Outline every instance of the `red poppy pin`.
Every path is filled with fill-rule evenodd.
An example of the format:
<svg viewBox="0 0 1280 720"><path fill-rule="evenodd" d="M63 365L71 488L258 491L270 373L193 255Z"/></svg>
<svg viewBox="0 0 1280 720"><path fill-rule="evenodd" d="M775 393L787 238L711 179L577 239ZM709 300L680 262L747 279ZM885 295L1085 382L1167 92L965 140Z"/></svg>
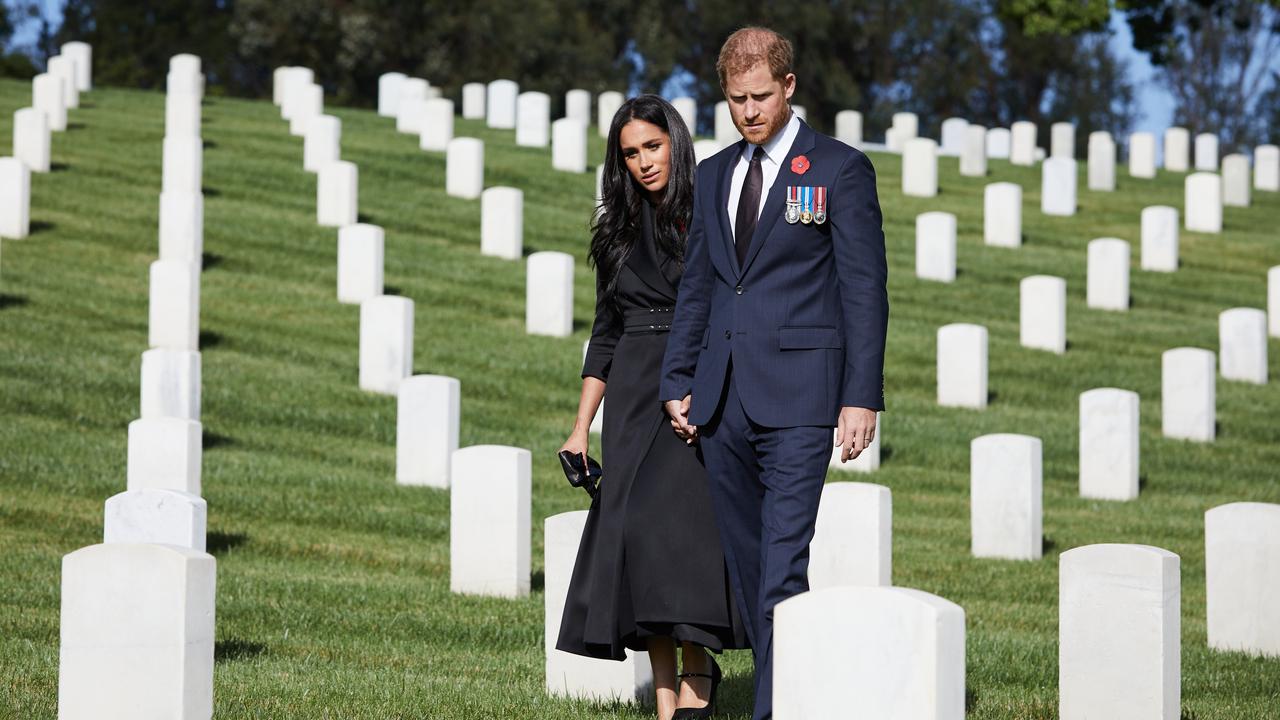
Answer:
<svg viewBox="0 0 1280 720"><path fill-rule="evenodd" d="M800 155L793 158L791 162L791 170L794 174L803 175L810 167L810 163L808 159L805 155Z"/></svg>

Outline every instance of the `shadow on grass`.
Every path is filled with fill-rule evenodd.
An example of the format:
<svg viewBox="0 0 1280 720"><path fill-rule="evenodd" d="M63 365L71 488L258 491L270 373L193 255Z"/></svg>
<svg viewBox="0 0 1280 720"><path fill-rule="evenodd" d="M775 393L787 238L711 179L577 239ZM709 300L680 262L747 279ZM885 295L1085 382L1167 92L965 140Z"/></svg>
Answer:
<svg viewBox="0 0 1280 720"><path fill-rule="evenodd" d="M1053 539L1047 536L1042 536L1042 555L1050 555L1056 552L1057 544Z"/></svg>
<svg viewBox="0 0 1280 720"><path fill-rule="evenodd" d="M398 296L402 295L403 291L401 287L390 285L384 285L382 295L394 295Z"/></svg>
<svg viewBox="0 0 1280 720"><path fill-rule="evenodd" d="M367 224L376 224L373 217L367 214L363 213L358 213L357 220L358 223Z"/></svg>
<svg viewBox="0 0 1280 720"><path fill-rule="evenodd" d="M965 712L967 714L973 711L976 705L978 697L977 693L966 683L965 696Z"/></svg>
<svg viewBox="0 0 1280 720"><path fill-rule="evenodd" d="M54 230L57 226L53 223L45 221L30 221L28 231L30 236Z"/></svg>
<svg viewBox="0 0 1280 720"><path fill-rule="evenodd" d="M52 162L50 165L50 171L55 173L68 171L70 169L70 165L68 163L58 162Z"/></svg>
<svg viewBox="0 0 1280 720"><path fill-rule="evenodd" d="M266 646L261 643L232 638L215 642L215 662L231 662L251 659L266 653Z"/></svg>
<svg viewBox="0 0 1280 720"><path fill-rule="evenodd" d="M576 332L591 328L591 326L588 322L581 320L574 320L572 324L572 331Z"/></svg>
<svg viewBox="0 0 1280 720"><path fill-rule="evenodd" d="M77 122L67 122L67 131L80 130L86 129L87 125L85 123Z"/></svg>
<svg viewBox="0 0 1280 720"><path fill-rule="evenodd" d="M248 536L242 533L229 533L218 531L209 531L206 536L206 552L212 555L221 555L248 542Z"/></svg>
<svg viewBox="0 0 1280 720"><path fill-rule="evenodd" d="M203 140L202 148L206 150L216 149L219 147L216 141L209 140Z"/></svg>
<svg viewBox="0 0 1280 720"><path fill-rule="evenodd" d="M217 266L223 262L223 257L216 254L206 252L202 252L202 259L201 261L203 270L208 270Z"/></svg>
<svg viewBox="0 0 1280 720"><path fill-rule="evenodd" d="M216 188L212 187L202 187L202 191L203 195L207 198L212 197L219 197L222 195L221 191Z"/></svg>
<svg viewBox="0 0 1280 720"><path fill-rule="evenodd" d="M202 446L204 450L207 450L220 447L227 447L235 445L236 441L231 437L212 432L206 429L202 431Z"/></svg>
<svg viewBox="0 0 1280 720"><path fill-rule="evenodd" d="M199 334L199 349L202 351L220 346L224 341L224 337L219 333L211 331L201 331Z"/></svg>
<svg viewBox="0 0 1280 720"><path fill-rule="evenodd" d="M531 591L534 592L545 590L545 576L543 571L538 571L531 574Z"/></svg>
<svg viewBox="0 0 1280 720"><path fill-rule="evenodd" d="M0 310L6 309L12 307L22 307L29 303L28 299L24 296L5 294L0 293Z"/></svg>
<svg viewBox="0 0 1280 720"><path fill-rule="evenodd" d="M893 456L894 452L892 448L887 446L882 446L881 451L881 463L886 462Z"/></svg>

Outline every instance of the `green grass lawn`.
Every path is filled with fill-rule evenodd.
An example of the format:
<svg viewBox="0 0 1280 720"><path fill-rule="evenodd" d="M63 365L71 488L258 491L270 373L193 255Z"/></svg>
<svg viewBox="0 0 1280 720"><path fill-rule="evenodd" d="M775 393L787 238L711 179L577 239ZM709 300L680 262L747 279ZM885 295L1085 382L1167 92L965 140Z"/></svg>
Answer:
<svg viewBox="0 0 1280 720"><path fill-rule="evenodd" d="M594 278L585 261L595 176L553 172L548 150L516 148L512 134L458 119L455 133L485 139L486 185L512 185L525 191L525 250L561 250L576 256L575 337L555 339L524 335L524 265L479 255L479 203L445 197L443 154L427 153L371 111L333 108L343 123L343 157L359 164L361 216L386 228L386 285L416 302L415 372L452 375L462 381L462 445L493 443L530 448L534 458L534 593L519 601L461 597L448 592L448 493L394 484L395 401L357 388L358 308L336 302L336 231L316 226L314 177L302 171L302 146L270 103L211 98L204 106L205 262L202 290L204 493L209 505L209 549L218 559L216 706L218 718L644 718L648 711L547 699L543 690L542 519L585 506L585 496L566 485L554 454L573 423L582 346L592 314ZM883 468L869 479L893 488L895 584L939 594L966 609L969 718L1057 718L1057 554L1076 546L1102 542L1146 543L1182 556L1183 718L1234 720L1280 717L1280 662L1207 650L1202 513L1215 505L1242 500L1280 502L1280 343L1271 342L1271 385L1218 381L1219 441L1206 445L1165 440L1160 435L1161 351L1186 344L1217 350L1217 314L1234 306L1265 307L1266 268L1280 263L1280 194L1256 192L1252 209L1227 208L1221 236L1182 233L1180 271L1171 275L1138 271L1139 210L1154 203L1181 207L1183 175L1132 181L1122 165L1115 194L1088 192L1082 177L1078 215L1064 219L1039 213L1039 170L993 161L989 180L960 177L953 158L940 161L940 196L930 200L902 197L899 158L876 154L891 273ZM140 354L147 348L148 266L158 255L157 222L164 112L162 94L103 88L91 92L54 142L55 172L33 176L31 237L4 243L0 276L0 718L56 717L60 557L101 539L103 501L125 489L126 426L138 415ZM968 553L969 440L991 432L1023 432L1043 439L1045 558L1035 562L977 560ZM1143 496L1130 504L1083 500L1077 493L1078 394L1104 385L1140 393ZM990 407L983 412L941 408L935 405L935 330L952 322L982 323L990 330ZM1039 272L1067 278L1069 351L1062 357L1018 345L1018 280ZM1132 310L1121 314L1085 308L1086 242L1108 235L1133 245ZM956 213L960 275L950 286L914 278L914 221L927 209ZM1016 181L1024 188L1024 247L1006 250L982 244L982 190L991 179ZM751 657L736 651L727 657L726 718L748 718ZM31 102L28 82L0 81L0 138L11 138L13 112ZM602 142L592 134L592 158L602 157Z"/></svg>

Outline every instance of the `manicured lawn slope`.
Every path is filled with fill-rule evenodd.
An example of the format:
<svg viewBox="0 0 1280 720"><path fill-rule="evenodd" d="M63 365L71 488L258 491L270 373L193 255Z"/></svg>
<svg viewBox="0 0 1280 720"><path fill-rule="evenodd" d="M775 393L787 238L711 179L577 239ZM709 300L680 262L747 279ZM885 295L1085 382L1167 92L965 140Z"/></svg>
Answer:
<svg viewBox="0 0 1280 720"><path fill-rule="evenodd" d="M479 203L445 197L444 160L369 111L333 108L343 122L343 157L359 164L361 215L386 228L386 284L416 302L415 372L448 374L462 380L462 445L490 443L528 447L534 455L534 594L520 602L453 596L448 587L448 493L394 483L395 401L357 388L358 308L336 303L336 232L316 226L314 177L301 170L302 147L271 104L217 98L204 104L206 219L202 306L204 494L209 504L209 547L218 559L216 707L218 718L642 718L648 711L549 700L542 690L542 519L585 506L585 496L566 485L554 455L573 421L582 344L592 315L594 275L584 262L595 178L551 171L549 151L514 147L513 135L459 119L456 133L485 139L486 185L511 185L525 190L525 250L562 250L576 256L576 336L562 340L524 335L524 265L479 255ZM1280 343L1271 342L1271 385L1218 382L1219 441L1205 446L1160 437L1160 353L1184 344L1217 350L1217 314L1233 306L1264 307L1266 268L1280 263L1280 195L1256 192L1252 209L1227 208L1223 235L1182 234L1182 268L1173 276L1138 271L1139 212L1147 204L1182 205L1182 174L1136 182L1120 167L1118 193L1092 193L1081 187L1078 216L1058 219L1039 213L1039 171L994 160L988 181L959 177L954 159L943 158L937 199L903 198L898 157L876 154L891 272L884 467L871 480L893 488L895 583L942 595L966 608L970 717L1012 719L1057 717L1057 555L1071 547L1098 542L1147 543L1182 557L1183 709L1186 718L1236 720L1280 717L1280 663L1206 649L1203 512L1239 499L1280 503ZM148 264L156 258L163 106L161 94L101 88L86 95L69 131L54 136L55 172L34 176L31 238L4 242L0 282L0 718L56 717L60 557L101 539L103 501L125 488L126 425L137 416L140 355L147 345ZM980 561L969 556L969 440L990 432L1022 432L1043 439L1046 556L1038 562ZM1078 394L1105 385L1135 390L1142 396L1142 498L1129 504L1082 500L1077 493ZM983 412L938 408L935 403L935 330L956 321L989 327L993 403ZM1018 346L1018 280L1039 272L1067 278L1069 351L1063 357ZM1124 314L1085 308L1085 243L1108 235L1133 243L1132 309ZM959 219L959 278L950 286L914 278L914 216L928 210L949 210ZM1025 246L1014 251L982 244L982 188L994 178L1023 185ZM748 718L751 659L740 651L727 658L726 717ZM0 138L11 138L13 111L30 103L28 83L0 80ZM602 158L602 143L592 135L592 158Z"/></svg>

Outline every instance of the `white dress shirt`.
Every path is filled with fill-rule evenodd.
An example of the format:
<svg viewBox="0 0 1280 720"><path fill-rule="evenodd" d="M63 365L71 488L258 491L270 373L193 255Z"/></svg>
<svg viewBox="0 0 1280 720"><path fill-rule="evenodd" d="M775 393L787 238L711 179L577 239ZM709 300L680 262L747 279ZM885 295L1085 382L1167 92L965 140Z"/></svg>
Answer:
<svg viewBox="0 0 1280 720"><path fill-rule="evenodd" d="M760 207L756 208L757 219L764 204L798 133L801 121L793 111L788 121L781 131L763 145L764 153L761 164L763 184L760 199ZM732 231L736 234L736 221L739 199L756 145L747 142L733 171L727 207L729 221Z"/></svg>

